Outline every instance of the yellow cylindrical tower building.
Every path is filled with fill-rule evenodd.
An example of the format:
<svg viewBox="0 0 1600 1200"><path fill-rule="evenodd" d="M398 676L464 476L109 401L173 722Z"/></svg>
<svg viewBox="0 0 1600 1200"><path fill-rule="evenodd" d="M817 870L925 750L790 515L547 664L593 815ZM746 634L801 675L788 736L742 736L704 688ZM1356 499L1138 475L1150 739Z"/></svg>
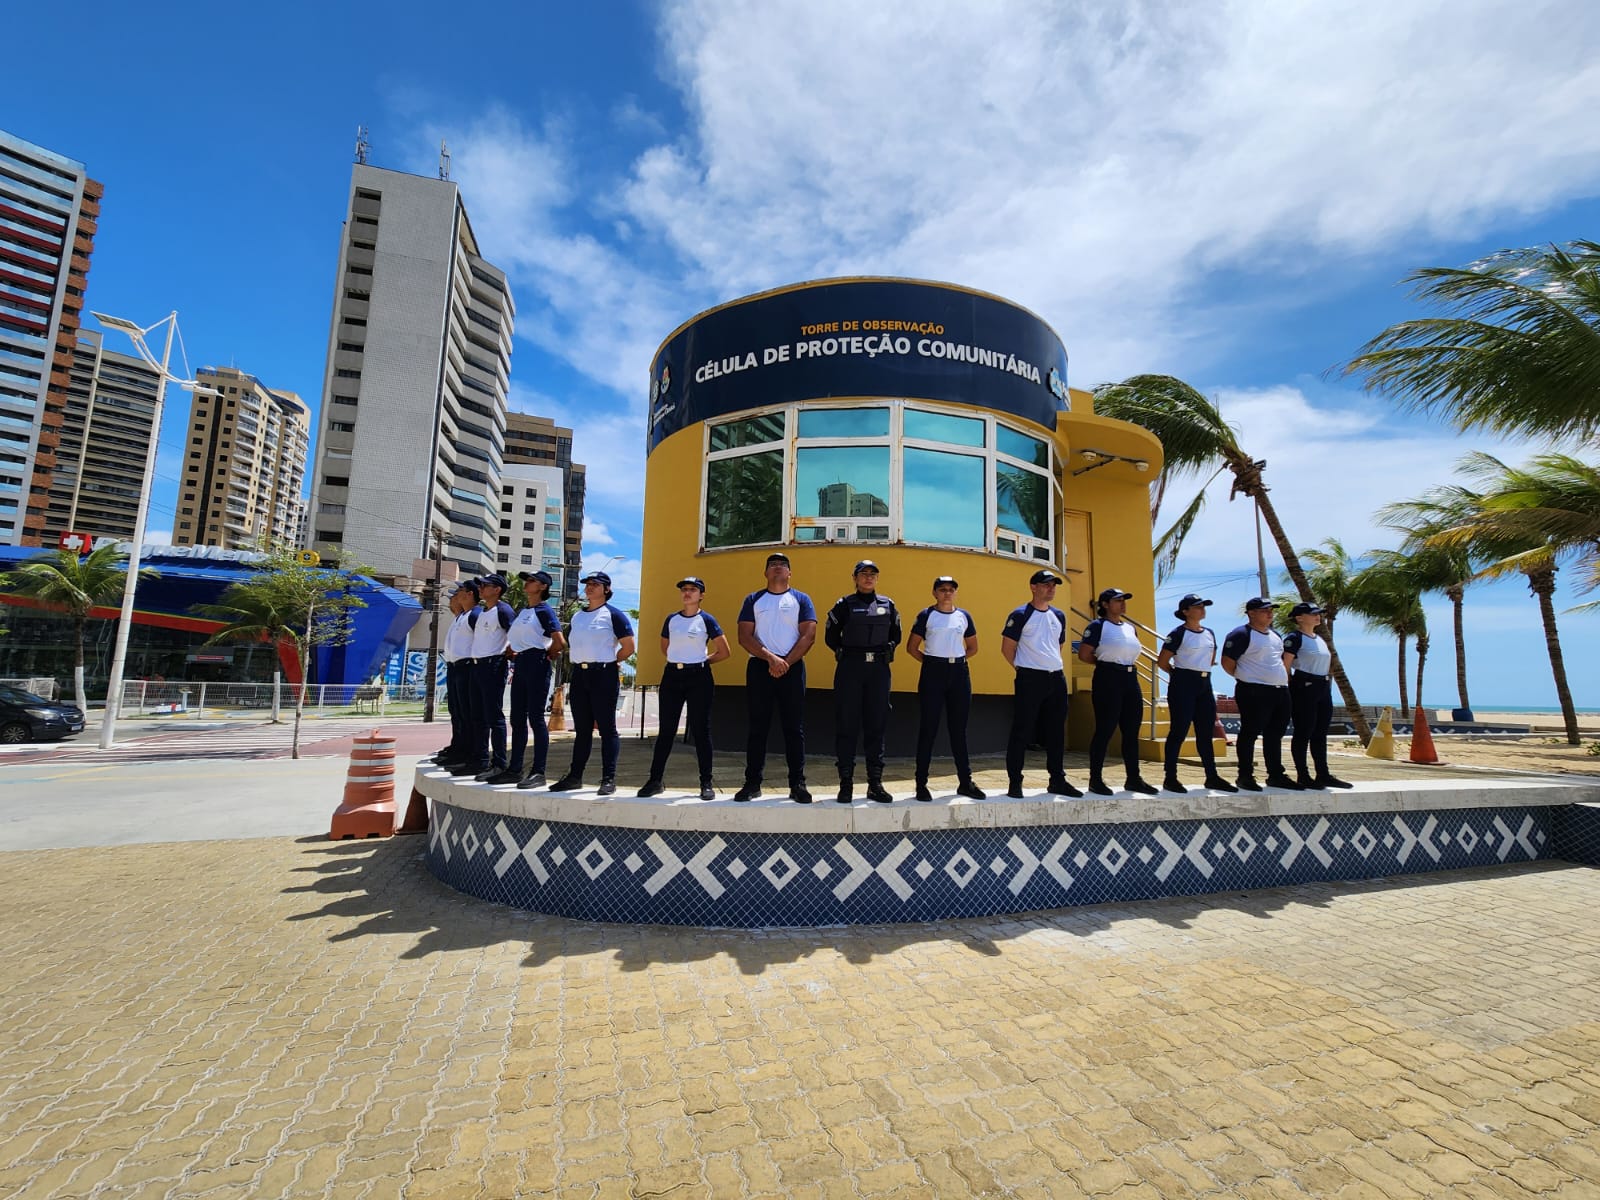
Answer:
<svg viewBox="0 0 1600 1200"><path fill-rule="evenodd" d="M688 574L706 580L705 608L725 627L735 655L716 669L715 739L725 750L743 745L744 653L738 649L736 623L744 597L763 588L765 558L776 549L791 557L794 587L812 597L820 620L837 597L851 591L854 562L868 557L880 565L879 592L896 600L907 634L939 574L959 579L958 604L973 615L981 651L971 662L974 702L969 737L974 753L1002 749L1009 724L1013 674L1000 654L999 635L1008 612L1029 600L1029 576L1051 566L1069 581L1056 595L1074 639L1093 614L1094 596L1111 584L1135 593L1129 615L1154 625L1148 485L1162 465L1160 444L1147 430L1093 415L1090 393L1068 388L1066 348L1045 321L1002 298L949 284L900 279L848 278L803 283L739 299L695 316L665 339L652 363L640 603L639 678L653 684L663 670L656 632L678 605L674 582ZM810 753L832 749L832 658L820 639L807 659L806 726ZM894 710L888 736L890 754L911 754L915 741L918 664L902 652L893 663ZM1068 646L1070 686L1087 690L1089 667L1077 665Z"/></svg>

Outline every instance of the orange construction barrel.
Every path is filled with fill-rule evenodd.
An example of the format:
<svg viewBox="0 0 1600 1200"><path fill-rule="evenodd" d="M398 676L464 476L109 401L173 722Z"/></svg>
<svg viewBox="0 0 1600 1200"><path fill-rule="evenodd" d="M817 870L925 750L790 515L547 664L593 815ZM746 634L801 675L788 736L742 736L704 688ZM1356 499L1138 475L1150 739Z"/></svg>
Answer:
<svg viewBox="0 0 1600 1200"><path fill-rule="evenodd" d="M371 735L354 739L343 800L333 815L329 837L334 840L356 837L389 837L395 832L394 773L395 767L395 737L383 737L377 729Z"/></svg>

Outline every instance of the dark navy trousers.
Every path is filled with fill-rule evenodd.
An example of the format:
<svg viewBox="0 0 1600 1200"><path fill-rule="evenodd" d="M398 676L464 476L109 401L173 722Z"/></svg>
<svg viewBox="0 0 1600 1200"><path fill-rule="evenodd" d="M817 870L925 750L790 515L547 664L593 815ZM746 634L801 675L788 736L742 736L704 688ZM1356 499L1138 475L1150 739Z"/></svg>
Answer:
<svg viewBox="0 0 1600 1200"><path fill-rule="evenodd" d="M468 676L472 719L472 740L469 747L468 760L484 768L492 767L502 769L506 766L507 734L503 703L508 661L502 656L473 660Z"/></svg>
<svg viewBox="0 0 1600 1200"><path fill-rule="evenodd" d="M784 738L789 783L791 787L805 786L805 760L803 710L806 682L805 661L794 663L783 677L772 677L764 660L751 658L746 665L746 700L749 717L746 754L745 783L759 787L763 778L768 736L774 712L778 714Z"/></svg>
<svg viewBox="0 0 1600 1200"><path fill-rule="evenodd" d="M530 649L518 653L513 662L511 682L511 742L510 767L519 770L524 769L529 730L532 729L534 750L530 773L544 774L547 766L549 735L544 709L548 697L551 665L543 649Z"/></svg>
<svg viewBox="0 0 1600 1200"><path fill-rule="evenodd" d="M1195 670L1175 668L1168 684L1169 729L1165 747L1165 772L1168 777L1175 776L1179 753L1192 725L1198 754L1208 778L1216 774L1213 741L1216 717L1216 702L1209 675Z"/></svg>
<svg viewBox="0 0 1600 1200"><path fill-rule="evenodd" d="M1121 752L1127 779L1134 780L1140 778L1138 734L1144 703L1137 672L1128 666L1097 662L1092 678L1091 694L1095 718L1095 726L1089 750L1091 779L1100 779L1112 734L1121 731Z"/></svg>
<svg viewBox="0 0 1600 1200"><path fill-rule="evenodd" d="M1293 726L1291 753L1298 775L1324 777L1329 775L1327 759L1327 736L1332 716L1331 683L1329 677L1300 672L1291 675L1289 688ZM1307 772L1307 751L1316 770Z"/></svg>
<svg viewBox="0 0 1600 1200"><path fill-rule="evenodd" d="M1037 737L1045 749L1050 779L1054 781L1064 776L1064 735L1068 704L1064 672L1018 668L1014 683L1014 710L1006 754L1007 781L1014 786L1021 786L1027 746Z"/></svg>
<svg viewBox="0 0 1600 1200"><path fill-rule="evenodd" d="M689 731L696 748L700 782L704 785L712 781L713 759L710 719L715 687L711 667L706 664L680 664L667 663L659 689L659 730L653 754L650 779L662 779L683 711L687 706Z"/></svg>
<svg viewBox="0 0 1600 1200"><path fill-rule="evenodd" d="M446 663L446 704L451 726L451 739L447 750L455 757L465 759L469 756L471 721L470 700L464 684L471 665L466 659Z"/></svg>
<svg viewBox="0 0 1600 1200"><path fill-rule="evenodd" d="M851 780L854 772L858 731L862 744L869 782L881 782L884 768L885 731L890 710L891 675L887 652L878 651L870 662L854 651L842 651L836 666L834 687L835 707L835 742L836 764L841 781Z"/></svg>
<svg viewBox="0 0 1600 1200"><path fill-rule="evenodd" d="M967 740L967 730L971 708L972 691L969 667L965 658L952 662L946 658L924 657L918 684L919 719L915 777L918 786L927 784L931 766L932 752L942 714L946 719L952 755L959 779L964 783L972 779Z"/></svg>
<svg viewBox="0 0 1600 1200"><path fill-rule="evenodd" d="M570 709L573 717L575 735L570 774L581 778L591 753L594 729L600 732L603 779L614 779L620 753L620 740L616 720L620 683L618 663L612 662L595 664L573 664L569 687Z"/></svg>
<svg viewBox="0 0 1600 1200"><path fill-rule="evenodd" d="M1290 721L1291 711L1287 687L1236 681L1235 695L1240 717L1240 731L1236 747L1239 776L1241 780L1254 778L1254 750L1257 739L1263 740L1263 756L1268 776L1283 774L1282 739Z"/></svg>

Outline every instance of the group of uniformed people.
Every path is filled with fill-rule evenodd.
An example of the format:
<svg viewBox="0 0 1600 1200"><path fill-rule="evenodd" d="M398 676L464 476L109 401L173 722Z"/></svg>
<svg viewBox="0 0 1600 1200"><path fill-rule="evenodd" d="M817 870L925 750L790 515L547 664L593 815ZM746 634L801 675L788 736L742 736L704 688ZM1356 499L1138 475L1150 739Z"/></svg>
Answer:
<svg viewBox="0 0 1600 1200"><path fill-rule="evenodd" d="M527 605L518 613L502 599L508 583L498 574L464 582L452 595L445 651L452 740L435 762L487 783L545 787L549 738L545 715L551 663L570 647L570 704L575 730L571 764L550 791L581 788L596 729L601 742L600 796L615 794L620 741L616 723L621 663L635 652L635 634L627 614L610 604L612 580L602 571L583 577L584 601L564 632L548 602L552 576L540 571L521 573ZM1217 706L1209 675L1218 657L1218 639L1202 622L1212 601L1190 593L1180 601L1157 664L1171 676L1163 790L1184 793L1176 772L1179 752L1192 728L1209 790L1349 788L1328 771L1326 740L1332 713L1329 648L1316 631L1323 610L1306 602L1291 610L1297 630L1284 638L1272 630L1273 603L1259 596L1245 603L1246 620L1221 643L1220 666L1235 680L1240 719L1237 781L1219 775L1211 746ZM807 804L804 734L805 658L817 639L818 615L810 597L792 587L790 559L776 551L765 562L765 586L743 598L736 625L738 645L749 654L745 676L748 723L744 783L733 798L744 803L762 795L768 733L777 714L784 739L789 799ZM902 640L901 616L893 600L878 593L879 567L863 559L853 569L853 589L827 611L823 639L837 660L834 683L837 803L853 802L858 742L864 751L868 800L892 803L883 776L893 657ZM1069 621L1053 601L1062 577L1046 567L1030 576L1030 600L1010 612L1001 631L1001 653L1014 671L1012 722L1006 750L1007 796L1022 798L1025 750L1037 741L1045 749L1050 794L1083 796L1066 778L1063 760L1068 694L1063 655ZM947 726L962 797L985 799L972 777L967 735L972 696L969 661L978 651L978 633L970 613L955 604L959 581L945 574L932 581L933 603L917 613L905 645L920 665L915 800L932 801L928 775L941 717ZM684 709L696 748L701 800L714 800L710 716L715 687L711 667L731 655L727 634L703 605L705 582L691 575L676 582L682 609L663 620L660 646L666 661L660 687L660 727L642 798L665 791L664 774ZM1089 792L1112 796L1103 768L1112 735L1120 732L1126 791L1158 793L1139 773L1138 734L1144 703L1137 670L1141 649L1137 628L1125 613L1130 592L1107 587L1078 645L1078 659L1093 666ZM1294 779L1283 768L1280 744L1292 718ZM508 669L511 673L511 738L501 706ZM1261 741L1267 771L1263 785L1254 773L1256 741ZM530 729L534 755L525 758Z"/></svg>
<svg viewBox="0 0 1600 1200"><path fill-rule="evenodd" d="M447 697L452 725L452 742L434 758L453 773L493 784L513 783L526 790L545 786L549 738L545 713L552 663L570 648L569 702L576 730L570 767L549 789L563 792L581 787L596 728L600 731L602 767L599 795L613 795L620 742L616 724L621 662L634 653L634 632L627 615L609 603L612 580L602 571L583 577L585 607L575 612L565 633L547 599L554 579L544 571L520 573L527 603L519 613L503 600L507 580L497 573L460 584L450 598L450 610L455 616L444 640ZM511 676L511 734L509 756L503 702L509 668ZM530 729L534 748L531 762L525 758Z"/></svg>
<svg viewBox="0 0 1600 1200"><path fill-rule="evenodd" d="M1216 635L1202 623L1212 600L1190 593L1181 599L1174 614L1182 623L1169 633L1156 660L1168 674L1169 731L1164 748L1164 791L1185 793L1176 771L1180 749L1192 729L1208 789L1230 792L1276 787L1297 790L1351 787L1328 770L1327 735L1332 716L1330 648L1316 632L1323 610L1315 603L1299 603L1290 611L1297 630L1282 638L1272 627L1276 608L1271 600L1256 596L1245 603L1245 623L1232 630L1221 644L1220 665L1234 680L1240 727L1236 750L1239 773L1231 784L1217 770L1212 743L1217 708L1210 674L1219 657ZM1080 659L1096 664L1092 684L1096 726L1090 754L1090 791L1112 794L1103 779L1103 765L1112 732L1121 730L1127 790L1153 795L1158 790L1140 777L1137 738L1144 703L1135 668L1141 653L1137 632L1124 610L1132 594L1110 587L1098 596L1098 616L1087 628L1079 648ZM1293 720L1291 749L1296 775L1289 776L1282 761L1282 737ZM1266 769L1264 782L1255 776L1255 748L1260 740Z"/></svg>

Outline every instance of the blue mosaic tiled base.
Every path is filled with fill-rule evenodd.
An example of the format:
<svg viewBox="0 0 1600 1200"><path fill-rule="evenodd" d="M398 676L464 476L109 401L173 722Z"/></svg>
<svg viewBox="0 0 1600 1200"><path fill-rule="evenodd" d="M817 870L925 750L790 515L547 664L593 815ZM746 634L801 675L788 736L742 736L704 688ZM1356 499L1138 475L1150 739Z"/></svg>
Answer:
<svg viewBox="0 0 1600 1200"><path fill-rule="evenodd" d="M436 878L467 894L543 913L595 921L731 927L766 927L915 922L1092 904L1503 864L1549 857L1555 809L1542 806L986 829L951 829L851 835L686 832L590 826L491 814L434 801L427 850L427 865Z"/></svg>
<svg viewBox="0 0 1600 1200"><path fill-rule="evenodd" d="M1585 865L1600 866L1600 804L1573 804L1555 809L1550 854L1554 857Z"/></svg>

